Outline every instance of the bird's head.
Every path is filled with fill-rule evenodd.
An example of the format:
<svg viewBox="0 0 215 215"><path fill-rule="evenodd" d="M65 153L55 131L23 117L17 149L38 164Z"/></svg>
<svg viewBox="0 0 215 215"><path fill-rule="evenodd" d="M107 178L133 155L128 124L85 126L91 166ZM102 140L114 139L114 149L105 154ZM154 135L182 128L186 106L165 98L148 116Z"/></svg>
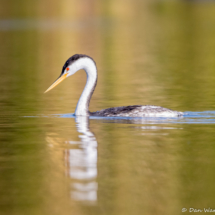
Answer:
<svg viewBox="0 0 215 215"><path fill-rule="evenodd" d="M80 54L75 54L66 61L62 69L61 75L60 75L57 79L44 93L48 92L60 83L65 79L70 76L76 73L78 70L83 69L84 69L84 65L88 65L86 64L93 62L95 64L94 60L90 57L86 55Z"/></svg>

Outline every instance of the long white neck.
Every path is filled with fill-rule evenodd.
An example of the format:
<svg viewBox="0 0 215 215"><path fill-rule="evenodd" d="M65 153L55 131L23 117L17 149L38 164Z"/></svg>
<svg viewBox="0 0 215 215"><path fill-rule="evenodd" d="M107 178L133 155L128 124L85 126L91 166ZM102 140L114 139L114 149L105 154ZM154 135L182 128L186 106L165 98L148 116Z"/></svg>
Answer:
<svg viewBox="0 0 215 215"><path fill-rule="evenodd" d="M87 81L85 87L83 91L76 107L75 114L75 115L88 116L89 114L89 106L90 100L96 86L97 80L97 69L95 64L93 60L89 58L80 58L82 59L78 60L75 66L76 66L77 70L82 69L84 69L87 75Z"/></svg>

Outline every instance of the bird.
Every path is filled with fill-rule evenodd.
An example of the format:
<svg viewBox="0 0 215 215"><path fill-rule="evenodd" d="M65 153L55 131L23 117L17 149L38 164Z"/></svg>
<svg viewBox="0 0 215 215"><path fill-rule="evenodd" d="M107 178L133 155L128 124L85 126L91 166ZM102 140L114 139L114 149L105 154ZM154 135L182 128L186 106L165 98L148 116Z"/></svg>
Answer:
<svg viewBox="0 0 215 215"><path fill-rule="evenodd" d="M89 112L89 104L97 83L97 69L95 61L90 56L83 54L75 54L66 61L63 67L60 75L57 79L44 93L48 92L60 83L65 79L74 74L78 71L82 69L86 71L87 79L86 84L77 104L74 115L77 116L87 116L108 117L178 117L183 116L183 112L179 112L159 106L149 105L135 105L116 107L109 108L94 112Z"/></svg>

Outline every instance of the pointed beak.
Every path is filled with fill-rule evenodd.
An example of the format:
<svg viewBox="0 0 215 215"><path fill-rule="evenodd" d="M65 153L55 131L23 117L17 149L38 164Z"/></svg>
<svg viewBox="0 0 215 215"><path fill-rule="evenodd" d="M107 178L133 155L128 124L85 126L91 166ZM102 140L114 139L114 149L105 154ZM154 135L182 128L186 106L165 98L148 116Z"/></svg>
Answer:
<svg viewBox="0 0 215 215"><path fill-rule="evenodd" d="M59 84L60 83L65 79L66 79L66 78L68 74L65 74L61 76L47 89L44 93L45 93L49 91Z"/></svg>

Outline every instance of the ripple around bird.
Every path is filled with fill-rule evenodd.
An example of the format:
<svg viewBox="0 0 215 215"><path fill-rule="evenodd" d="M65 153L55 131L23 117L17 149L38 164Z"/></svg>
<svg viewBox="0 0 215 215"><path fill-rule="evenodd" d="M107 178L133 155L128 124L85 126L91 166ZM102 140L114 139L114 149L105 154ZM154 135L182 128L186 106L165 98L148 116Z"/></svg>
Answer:
<svg viewBox="0 0 215 215"><path fill-rule="evenodd" d="M197 112L186 111L182 117L169 118L165 117L149 117L145 118L137 117L101 117L91 116L88 118L95 120L102 120L107 122L137 124L150 124L169 123L188 124L215 124L215 111L200 111L202 112L195 111ZM67 114L60 114L48 115L45 117L50 117L69 118L75 118L75 117L74 113L69 113Z"/></svg>

